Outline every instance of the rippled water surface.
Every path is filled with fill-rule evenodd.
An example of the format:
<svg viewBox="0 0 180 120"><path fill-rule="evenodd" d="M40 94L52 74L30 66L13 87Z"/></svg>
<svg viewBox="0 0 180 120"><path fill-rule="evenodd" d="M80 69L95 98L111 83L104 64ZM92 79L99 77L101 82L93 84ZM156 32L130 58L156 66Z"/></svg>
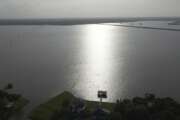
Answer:
<svg viewBox="0 0 180 120"><path fill-rule="evenodd" d="M106 90L108 93L108 99L105 101L114 101L119 98L130 97L140 95L142 95L147 92L151 92L156 94L159 96L169 96L174 98L180 100L179 88L180 82L180 32L176 31L157 30L149 29L128 28L124 27L107 25L79 25L75 26L0 26L0 72L1 86L9 82L14 83L14 91L22 94L31 101L29 105L30 107L35 106L51 97L60 93L65 90L71 91L71 92L80 97L90 100L98 100L96 95L98 90Z"/></svg>

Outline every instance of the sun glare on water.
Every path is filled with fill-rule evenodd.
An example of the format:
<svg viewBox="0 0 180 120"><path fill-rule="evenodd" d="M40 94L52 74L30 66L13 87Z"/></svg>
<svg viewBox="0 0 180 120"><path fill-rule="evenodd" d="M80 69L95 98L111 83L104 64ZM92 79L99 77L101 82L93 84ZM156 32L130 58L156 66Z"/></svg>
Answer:
<svg viewBox="0 0 180 120"><path fill-rule="evenodd" d="M114 45L113 41L113 37L116 37L113 33L113 29L115 29L111 26L101 25L87 25L85 31L84 36L82 40L82 44L83 48L82 47L83 64L81 67L80 77L80 81L76 86L76 87L82 95L83 98L92 99L94 100L97 99L97 91L100 90L104 90L108 92L110 92L111 88L113 87L112 83L113 73L113 64L114 66L113 59Z"/></svg>

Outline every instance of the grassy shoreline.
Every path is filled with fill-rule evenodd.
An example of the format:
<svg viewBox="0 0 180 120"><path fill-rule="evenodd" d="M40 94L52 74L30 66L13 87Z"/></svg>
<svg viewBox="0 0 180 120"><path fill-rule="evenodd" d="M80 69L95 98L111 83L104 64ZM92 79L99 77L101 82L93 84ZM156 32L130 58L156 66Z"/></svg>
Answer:
<svg viewBox="0 0 180 120"><path fill-rule="evenodd" d="M70 120L74 119L91 120L95 118L104 118L99 120L103 120L135 120L180 120L180 103L169 97L157 97L153 94L149 93L147 93L142 97L134 97L131 99L125 99L117 100L116 103L111 103L103 102L100 107L99 102L83 100L82 101L85 107L84 106L83 112L74 112L73 105L77 105L74 101L80 100L70 93L66 91L52 98L48 101L40 105L31 112L30 116L29 116L31 120ZM97 113L98 109L104 110L107 112L105 113ZM100 119L95 119L98 120Z"/></svg>
<svg viewBox="0 0 180 120"><path fill-rule="evenodd" d="M77 99L74 95L69 92L66 91L52 98L48 101L40 105L33 110L30 114L29 118L32 120L50 120L53 113L55 111L62 108L62 103L64 100L68 100L73 101L71 100ZM90 101L84 100L85 103L88 110L95 109L99 104L99 102L95 101ZM102 103L102 107L110 111L112 111L115 104L114 103L110 103L104 102Z"/></svg>

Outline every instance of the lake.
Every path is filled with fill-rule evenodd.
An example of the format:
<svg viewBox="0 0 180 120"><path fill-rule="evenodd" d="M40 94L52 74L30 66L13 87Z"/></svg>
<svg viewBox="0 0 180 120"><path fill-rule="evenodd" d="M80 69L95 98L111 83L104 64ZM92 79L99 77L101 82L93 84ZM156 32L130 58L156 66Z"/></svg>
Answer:
<svg viewBox="0 0 180 120"><path fill-rule="evenodd" d="M30 100L29 109L66 90L71 92L77 96L89 100L98 100L97 95L97 90L106 90L108 94L108 98L104 101L114 102L116 99L136 96L141 96L145 93L154 93L158 96L170 96L180 101L180 72L180 31L173 31L165 30L130 28L129 27L115 26L104 24L90 24L88 25L60 26L0 26L0 77L1 87L9 82L14 84L14 91L21 94Z"/></svg>

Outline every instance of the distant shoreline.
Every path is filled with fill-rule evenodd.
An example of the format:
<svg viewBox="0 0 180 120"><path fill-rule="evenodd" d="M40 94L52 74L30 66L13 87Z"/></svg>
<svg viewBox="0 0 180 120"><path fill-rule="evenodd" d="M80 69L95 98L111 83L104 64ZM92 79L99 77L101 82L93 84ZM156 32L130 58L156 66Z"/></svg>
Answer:
<svg viewBox="0 0 180 120"><path fill-rule="evenodd" d="M162 30L171 31L175 31L180 32L180 29L170 28L163 28L155 27L141 26L136 26L132 25L134 26L130 25L113 25L111 26L115 26L128 27L136 28L143 29L149 29Z"/></svg>
<svg viewBox="0 0 180 120"><path fill-rule="evenodd" d="M74 25L91 24L108 23L119 23L128 22L145 21L170 21L174 22L176 21L180 21L180 17L133 17L135 18L131 17L133 18L91 18L81 19L75 18L77 19L0 19L0 25Z"/></svg>
<svg viewBox="0 0 180 120"><path fill-rule="evenodd" d="M173 23L169 23L169 25L180 25L180 20L176 21L171 22Z"/></svg>

